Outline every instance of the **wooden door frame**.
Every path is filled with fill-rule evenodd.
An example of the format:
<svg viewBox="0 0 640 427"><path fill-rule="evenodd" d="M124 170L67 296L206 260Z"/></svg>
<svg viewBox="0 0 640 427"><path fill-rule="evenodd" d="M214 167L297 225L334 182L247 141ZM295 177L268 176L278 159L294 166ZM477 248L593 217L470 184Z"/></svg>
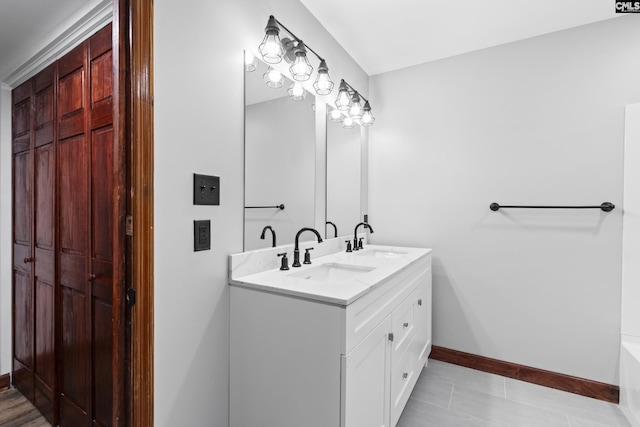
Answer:
<svg viewBox="0 0 640 427"><path fill-rule="evenodd" d="M135 290L136 300L126 317L130 324L128 343L119 342L127 347L129 361L120 361L119 367L129 374L125 384L114 384L114 402L121 401L124 405L122 414L114 414L114 425L128 425L132 427L153 427L154 404L154 293L153 175L154 155L153 120L153 0L114 0L114 40L117 45L117 62L114 66L118 88L113 88L117 94L118 137L126 151L127 183L124 187L127 191L120 194L127 199L127 213L132 219L131 230L127 230L129 247L123 272L126 276L127 285ZM114 334L114 344L118 344L118 338Z"/></svg>

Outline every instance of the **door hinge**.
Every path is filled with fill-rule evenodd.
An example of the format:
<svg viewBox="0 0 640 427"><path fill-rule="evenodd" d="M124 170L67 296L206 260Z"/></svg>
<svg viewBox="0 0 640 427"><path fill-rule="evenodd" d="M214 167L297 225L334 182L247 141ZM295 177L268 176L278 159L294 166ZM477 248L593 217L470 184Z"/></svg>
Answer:
<svg viewBox="0 0 640 427"><path fill-rule="evenodd" d="M388 336L389 341L393 342L394 340L394 335L393 333L389 333Z"/></svg>
<svg viewBox="0 0 640 427"><path fill-rule="evenodd" d="M134 288L127 288L126 293L126 302L127 306L132 306L135 304L136 300L136 292Z"/></svg>
<svg viewBox="0 0 640 427"><path fill-rule="evenodd" d="M126 216L125 225L125 234L128 236L132 236L133 234L133 222L132 215L128 215Z"/></svg>

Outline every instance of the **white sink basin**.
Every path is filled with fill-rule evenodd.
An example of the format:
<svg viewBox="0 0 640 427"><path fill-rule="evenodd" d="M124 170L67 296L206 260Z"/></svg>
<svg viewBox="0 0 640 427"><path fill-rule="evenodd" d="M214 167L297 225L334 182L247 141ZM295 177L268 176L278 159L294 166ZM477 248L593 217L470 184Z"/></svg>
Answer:
<svg viewBox="0 0 640 427"><path fill-rule="evenodd" d="M366 249L357 253L357 255L363 256L367 256L383 258L399 258L408 253L406 252L390 250Z"/></svg>
<svg viewBox="0 0 640 427"><path fill-rule="evenodd" d="M352 265L333 263L322 264L322 265L299 272L288 274L292 277L297 277L302 279L323 282L340 281L344 281L352 279L360 275L365 274L375 269L374 267L354 266Z"/></svg>

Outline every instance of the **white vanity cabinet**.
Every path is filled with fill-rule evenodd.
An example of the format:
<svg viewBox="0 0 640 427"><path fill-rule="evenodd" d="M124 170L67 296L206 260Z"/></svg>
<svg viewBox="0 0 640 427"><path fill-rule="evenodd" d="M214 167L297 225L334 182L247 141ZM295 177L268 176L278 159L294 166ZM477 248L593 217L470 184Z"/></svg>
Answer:
<svg viewBox="0 0 640 427"><path fill-rule="evenodd" d="M398 263L398 270L346 305L304 297L282 294L272 288L250 287L231 282L230 427L380 427L395 427L431 349L431 257L429 249L422 252L405 264ZM381 260L387 267L396 265L391 261Z"/></svg>

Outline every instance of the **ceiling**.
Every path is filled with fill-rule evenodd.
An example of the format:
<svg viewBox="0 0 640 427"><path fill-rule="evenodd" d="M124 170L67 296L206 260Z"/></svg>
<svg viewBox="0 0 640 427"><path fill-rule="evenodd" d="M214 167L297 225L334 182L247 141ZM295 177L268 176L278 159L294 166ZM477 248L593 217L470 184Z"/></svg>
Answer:
<svg viewBox="0 0 640 427"><path fill-rule="evenodd" d="M527 1L501 0L392 0L300 0L369 75L373 75L422 63L615 17L614 6L613 0L531 0ZM0 0L2 11L0 15L0 81L29 58L25 56L46 37L89 4L95 4L96 0Z"/></svg>
<svg viewBox="0 0 640 427"><path fill-rule="evenodd" d="M95 5L96 0L0 0L0 81L2 81L33 54L34 46L41 46L44 39L81 10L86 9L88 5Z"/></svg>
<svg viewBox="0 0 640 427"><path fill-rule="evenodd" d="M306 7L360 65L369 76L461 54L557 31L625 15L615 13L614 0L454 0L300 0Z"/></svg>

